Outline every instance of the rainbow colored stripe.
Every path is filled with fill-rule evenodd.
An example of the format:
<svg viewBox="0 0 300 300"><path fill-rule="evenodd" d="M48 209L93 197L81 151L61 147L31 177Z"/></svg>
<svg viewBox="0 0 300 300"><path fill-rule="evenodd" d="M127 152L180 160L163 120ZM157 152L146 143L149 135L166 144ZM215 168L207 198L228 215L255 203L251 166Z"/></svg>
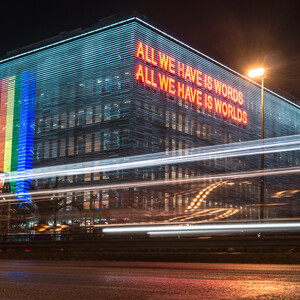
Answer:
<svg viewBox="0 0 300 300"><path fill-rule="evenodd" d="M30 183L21 179L22 175L28 170L32 169L33 151L34 127L36 88L36 71L30 71L19 75L13 76L0 80L0 172L8 173L18 171L18 181L11 181L11 191L14 193L22 193L27 190ZM26 196L23 200L29 200Z"/></svg>

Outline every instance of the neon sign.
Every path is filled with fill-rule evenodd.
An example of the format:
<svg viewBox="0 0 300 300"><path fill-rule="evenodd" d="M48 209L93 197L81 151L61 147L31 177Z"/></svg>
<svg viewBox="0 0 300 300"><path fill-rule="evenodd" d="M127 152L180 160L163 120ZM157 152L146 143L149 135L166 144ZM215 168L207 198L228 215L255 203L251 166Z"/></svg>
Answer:
<svg viewBox="0 0 300 300"><path fill-rule="evenodd" d="M232 120L239 124L246 125L248 122L248 116L247 111L243 109L244 97L242 92L227 84L207 74L203 73L199 70L183 63L176 59L141 42L138 42L135 55L138 59L135 76L136 80L150 87L161 90L173 96L195 104L203 109L214 112L219 115Z"/></svg>

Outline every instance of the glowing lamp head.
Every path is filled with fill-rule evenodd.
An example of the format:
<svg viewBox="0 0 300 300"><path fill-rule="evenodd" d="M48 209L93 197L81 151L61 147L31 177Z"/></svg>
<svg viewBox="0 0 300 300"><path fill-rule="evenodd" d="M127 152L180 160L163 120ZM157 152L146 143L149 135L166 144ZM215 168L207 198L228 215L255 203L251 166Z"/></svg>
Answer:
<svg viewBox="0 0 300 300"><path fill-rule="evenodd" d="M265 72L264 68L256 68L258 69L254 69L250 71L249 72L248 76L252 78L257 77L262 77L264 74L264 70Z"/></svg>

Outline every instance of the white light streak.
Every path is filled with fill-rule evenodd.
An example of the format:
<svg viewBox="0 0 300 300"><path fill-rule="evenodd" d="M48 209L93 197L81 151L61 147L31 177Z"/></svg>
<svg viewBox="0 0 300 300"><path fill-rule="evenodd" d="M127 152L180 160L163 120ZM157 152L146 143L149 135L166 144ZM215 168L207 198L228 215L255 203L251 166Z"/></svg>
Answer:
<svg viewBox="0 0 300 300"><path fill-rule="evenodd" d="M173 232L168 231L148 232L146 233L151 237L164 237L185 236L194 236L205 235L226 234L234 234L241 233L245 234L254 233L265 233L287 231L298 231L300 228L298 227L290 227L286 228L250 228L252 229L245 228L233 229L225 230L219 229L221 230L204 230L182 231L171 231Z"/></svg>
<svg viewBox="0 0 300 300"><path fill-rule="evenodd" d="M46 167L29 170L23 173L13 172L6 174L6 181L10 181L35 179L39 179L52 177L76 175L98 172L108 172L120 170L150 167L162 165L186 163L189 162L243 156L262 154L300 150L300 135L289 136L259 140L234 143L188 149L188 154L183 155L181 150L172 151L168 155L164 152L135 156L131 156L119 158L86 162L53 166L54 167Z"/></svg>
<svg viewBox="0 0 300 300"><path fill-rule="evenodd" d="M177 225L155 226L143 226L121 227L117 228L117 227L112 228L108 227L102 229L104 234L144 234L151 233L153 236L155 233L166 234L171 234L178 235L178 232L186 232L193 233L205 232L212 231L210 232L219 231L228 232L234 230L273 230L277 229L282 230L292 229L296 230L300 230L300 223L299 222L295 223L269 223L247 224L242 223L238 224L223 224L201 225Z"/></svg>
<svg viewBox="0 0 300 300"><path fill-rule="evenodd" d="M30 195L34 197L35 196L51 194L65 193L70 192L82 192L91 190L102 189L112 189L116 190L119 189L132 188L136 187L140 188L152 186L169 185L189 183L200 182L210 180L224 180L228 179L232 180L237 179L252 178L261 176L287 175L300 173L300 165L299 167L279 168L270 169L262 171L254 171L242 172L226 173L193 177L181 179L160 180L152 181L140 181L128 183L128 182L123 183L107 184L86 186L62 188L58 189L54 189L33 191L29 192ZM15 198L13 201L21 201L15 197L18 196L15 194L0 194L2 198ZM28 193L23 194L28 196ZM19 195L23 195L21 192Z"/></svg>

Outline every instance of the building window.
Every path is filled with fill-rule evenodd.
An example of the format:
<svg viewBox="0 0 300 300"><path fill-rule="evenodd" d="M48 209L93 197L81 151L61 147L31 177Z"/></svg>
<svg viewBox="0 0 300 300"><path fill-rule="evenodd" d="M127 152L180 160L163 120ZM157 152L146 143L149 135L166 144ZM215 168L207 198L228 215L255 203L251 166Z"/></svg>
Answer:
<svg viewBox="0 0 300 300"><path fill-rule="evenodd" d="M197 129L196 134L199 139L201 136L201 131L200 126L201 128L201 123L198 122L197 125Z"/></svg>
<svg viewBox="0 0 300 300"><path fill-rule="evenodd" d="M101 109L100 105L96 105L98 106L94 107L95 115L95 121L96 123L101 121Z"/></svg>
<svg viewBox="0 0 300 300"><path fill-rule="evenodd" d="M92 136L91 134L87 134L86 136L85 147L85 151L86 153L90 153L92 150Z"/></svg>
<svg viewBox="0 0 300 300"><path fill-rule="evenodd" d="M171 178L174 179L176 178L176 167L172 166L171 169L172 169L172 173Z"/></svg>
<svg viewBox="0 0 300 300"><path fill-rule="evenodd" d="M166 111L166 127L170 127L169 113L169 111Z"/></svg>
<svg viewBox="0 0 300 300"><path fill-rule="evenodd" d="M96 132L94 135L94 151L97 152L95 151L100 151L101 143L100 136L101 138L100 132Z"/></svg>
<svg viewBox="0 0 300 300"><path fill-rule="evenodd" d="M53 118L53 124L52 128L55 130L56 129L58 129L59 125L59 115L54 115Z"/></svg>
<svg viewBox="0 0 300 300"><path fill-rule="evenodd" d="M68 142L68 155L74 155L74 137L69 137Z"/></svg>
<svg viewBox="0 0 300 300"><path fill-rule="evenodd" d="M47 159L49 158L49 141L46 141L44 145L44 158Z"/></svg>
<svg viewBox="0 0 300 300"><path fill-rule="evenodd" d="M85 176L84 181L89 181L87 182L91 181L91 173L86 173Z"/></svg>
<svg viewBox="0 0 300 300"><path fill-rule="evenodd" d="M52 158L56 158L57 156L57 142L56 140L52 140L51 145L51 156Z"/></svg>
<svg viewBox="0 0 300 300"><path fill-rule="evenodd" d="M37 149L36 152L36 159L39 160L43 158L42 155L43 154L42 149L42 143L38 143Z"/></svg>
<svg viewBox="0 0 300 300"><path fill-rule="evenodd" d="M92 124L93 120L93 109L94 108L91 107L87 108L86 117L86 124Z"/></svg>
<svg viewBox="0 0 300 300"><path fill-rule="evenodd" d="M172 129L176 130L176 124L177 126L176 118L176 114L174 111L172 114Z"/></svg>
<svg viewBox="0 0 300 300"><path fill-rule="evenodd" d="M69 175L68 177L68 181L69 183L73 183L74 179L73 180L73 175Z"/></svg>
<svg viewBox="0 0 300 300"><path fill-rule="evenodd" d="M76 154L80 154L83 153L83 138L82 136L78 136L76 139Z"/></svg>
<svg viewBox="0 0 300 300"><path fill-rule="evenodd" d="M166 154L169 154L169 138L166 138L165 143L165 150Z"/></svg>
<svg viewBox="0 0 300 300"><path fill-rule="evenodd" d="M106 180L110 178L108 175L108 172L103 172L103 178L102 176L103 180Z"/></svg>
<svg viewBox="0 0 300 300"><path fill-rule="evenodd" d="M105 104L104 109L104 121L110 120L111 118L111 104Z"/></svg>
<svg viewBox="0 0 300 300"><path fill-rule="evenodd" d="M69 127L71 127L71 128L75 126L75 111L71 111L69 115Z"/></svg>
<svg viewBox="0 0 300 300"><path fill-rule="evenodd" d="M85 210L89 210L90 208L90 193L89 191L85 191L84 194L84 208Z"/></svg>
<svg viewBox="0 0 300 300"><path fill-rule="evenodd" d="M62 113L61 116L60 124L61 128L62 129L66 128L67 122L67 115L66 113Z"/></svg>
<svg viewBox="0 0 300 300"><path fill-rule="evenodd" d="M205 138L206 138L206 127L207 126L203 125L202 130L202 137Z"/></svg>
<svg viewBox="0 0 300 300"><path fill-rule="evenodd" d="M84 112L84 110L80 110L77 112L76 125L76 126L80 126L84 124L85 123L84 120L84 115L85 117Z"/></svg>
<svg viewBox="0 0 300 300"><path fill-rule="evenodd" d="M100 174L101 173L97 172L95 174L94 172L93 180L96 181L100 180Z"/></svg>
<svg viewBox="0 0 300 300"><path fill-rule="evenodd" d="M178 130L182 132L182 114L179 114L178 117Z"/></svg>
<svg viewBox="0 0 300 300"><path fill-rule="evenodd" d="M61 158L63 156L65 156L66 148L66 139L64 138L60 140L60 154Z"/></svg>
<svg viewBox="0 0 300 300"><path fill-rule="evenodd" d="M108 150L110 146L110 134L109 130L105 130L103 136L103 150Z"/></svg>
<svg viewBox="0 0 300 300"><path fill-rule="evenodd" d="M44 131L46 131L50 130L50 116L47 116L43 119L45 120L44 125Z"/></svg>
<svg viewBox="0 0 300 300"><path fill-rule="evenodd" d="M188 118L185 118L185 129L184 131L187 135L189 132L189 127Z"/></svg>

